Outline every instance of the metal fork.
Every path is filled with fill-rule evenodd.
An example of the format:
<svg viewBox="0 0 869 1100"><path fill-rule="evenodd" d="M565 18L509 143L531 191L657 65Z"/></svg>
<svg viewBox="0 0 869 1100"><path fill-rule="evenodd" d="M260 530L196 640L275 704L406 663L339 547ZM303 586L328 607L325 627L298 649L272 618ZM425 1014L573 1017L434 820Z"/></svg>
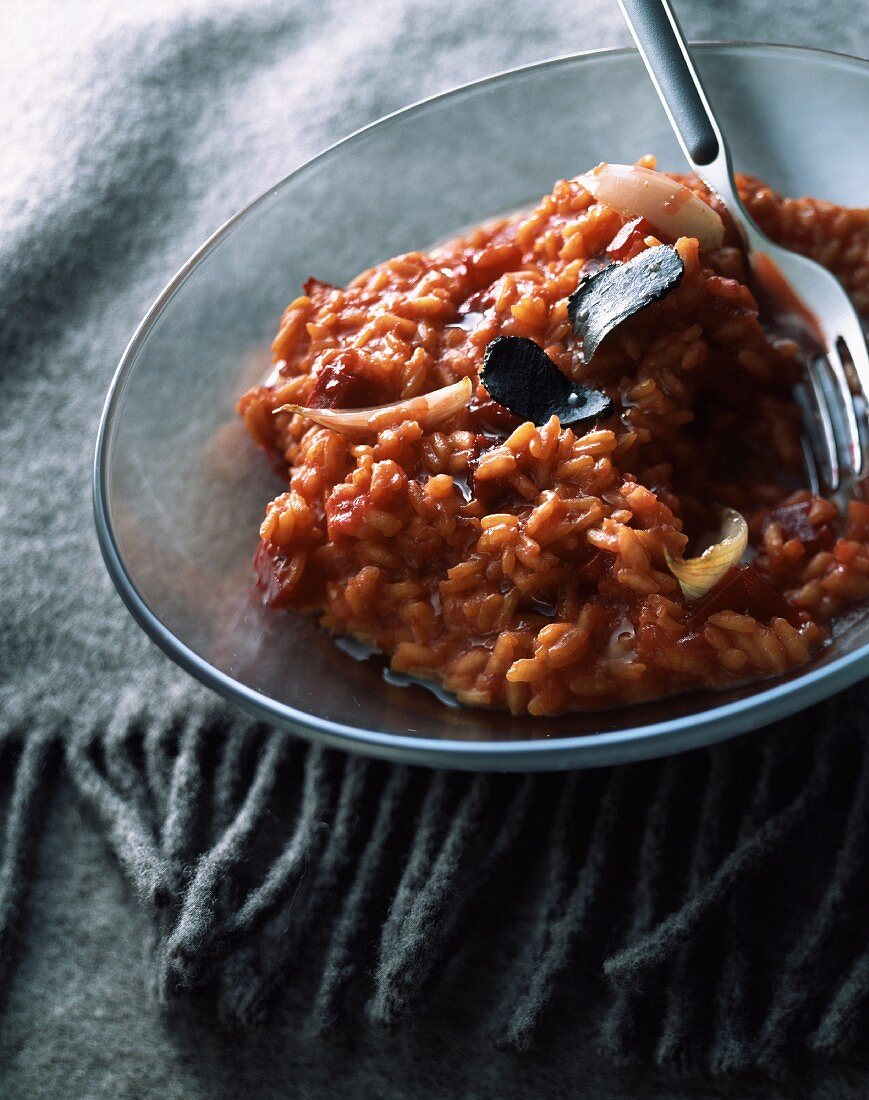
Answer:
<svg viewBox="0 0 869 1100"><path fill-rule="evenodd" d="M864 471L869 472L869 355L859 317L839 280L815 262L776 244L761 231L741 202L735 185L727 146L698 75L680 25L668 0L618 0L643 60L683 150L695 173L722 199L742 237L756 286L790 315L789 320L799 330L803 346L812 350L805 383L797 391L805 426L804 449L811 488L843 499L851 494Z"/></svg>

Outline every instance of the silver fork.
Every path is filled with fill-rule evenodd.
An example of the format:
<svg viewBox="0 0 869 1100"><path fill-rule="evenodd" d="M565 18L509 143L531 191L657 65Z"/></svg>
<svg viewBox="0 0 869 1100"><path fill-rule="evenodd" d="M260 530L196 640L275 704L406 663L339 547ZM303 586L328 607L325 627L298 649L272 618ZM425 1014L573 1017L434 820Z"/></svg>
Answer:
<svg viewBox="0 0 869 1100"><path fill-rule="evenodd" d="M806 430L804 449L811 488L844 499L853 492L857 479L869 469L869 354L859 318L844 288L833 275L811 260L776 244L762 232L744 207L735 187L727 145L698 75L680 25L668 0L618 0L643 60L688 161L698 176L722 199L742 237L756 284L780 309L785 308L805 347L813 350L804 384L797 391Z"/></svg>

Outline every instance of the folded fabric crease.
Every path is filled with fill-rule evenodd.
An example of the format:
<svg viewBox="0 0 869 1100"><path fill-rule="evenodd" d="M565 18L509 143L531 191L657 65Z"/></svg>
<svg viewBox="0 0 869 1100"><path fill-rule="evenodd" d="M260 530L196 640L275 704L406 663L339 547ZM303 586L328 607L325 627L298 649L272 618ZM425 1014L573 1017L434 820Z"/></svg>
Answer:
<svg viewBox="0 0 869 1100"><path fill-rule="evenodd" d="M363 1013L377 1026L413 1025L472 943L488 942L497 978L491 1000L476 1025L495 1045L527 1050L570 988L598 1018L596 1046L617 1064L643 1055L664 1067L705 1066L719 1076L755 1068L780 1073L785 1058L842 1054L858 1041L869 984L864 940L852 926L869 860L866 798L869 770L859 691L843 698L836 728L816 737L812 712L784 729L664 761L569 776L481 776L393 767L310 746L252 723L227 725L216 711L153 726L141 711L122 713L99 728L8 734L1 746L13 780L5 805L0 897L0 941L7 964L26 939L26 890L51 784L68 780L138 901L153 915L155 988L169 1006L208 993L222 1019L244 1027L267 1017L296 984L314 983L303 1017L314 1031L347 1028ZM774 895L807 861L827 868L805 897L782 909ZM816 829L823 803L828 819Z"/></svg>

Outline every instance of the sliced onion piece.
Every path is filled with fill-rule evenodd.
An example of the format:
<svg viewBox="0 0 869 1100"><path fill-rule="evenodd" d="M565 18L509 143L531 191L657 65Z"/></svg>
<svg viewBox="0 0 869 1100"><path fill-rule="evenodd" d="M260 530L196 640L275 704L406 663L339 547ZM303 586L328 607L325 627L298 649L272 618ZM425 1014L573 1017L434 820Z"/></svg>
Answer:
<svg viewBox="0 0 869 1100"><path fill-rule="evenodd" d="M346 410L306 407L294 404L285 404L274 410L275 413L288 412L300 414L320 425L353 438L363 438L367 435L375 434L393 424L408 420L417 420L424 429L429 429L467 406L473 393L473 382L467 377L457 382L424 395L406 399L396 403L361 409Z"/></svg>
<svg viewBox="0 0 869 1100"><path fill-rule="evenodd" d="M638 166L603 163L592 171L578 177L578 181L597 200L609 206L625 217L642 216L657 229L674 240L682 236L696 238L703 249L717 248L723 243L724 226L719 214L684 185L659 172Z"/></svg>
<svg viewBox="0 0 869 1100"><path fill-rule="evenodd" d="M675 559L669 551L665 552L667 565L677 579L686 598L693 601L705 595L724 575L731 567L739 563L746 549L748 541L748 524L739 512L729 508L723 510L721 539L697 557L688 559Z"/></svg>

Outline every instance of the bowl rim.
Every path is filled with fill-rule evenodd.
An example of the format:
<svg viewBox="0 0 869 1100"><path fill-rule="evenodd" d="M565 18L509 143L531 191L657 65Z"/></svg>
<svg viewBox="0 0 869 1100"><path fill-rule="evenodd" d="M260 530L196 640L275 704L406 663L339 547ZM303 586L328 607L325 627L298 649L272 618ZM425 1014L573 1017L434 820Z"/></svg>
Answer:
<svg viewBox="0 0 869 1100"><path fill-rule="evenodd" d="M146 338L185 279L239 221L290 181L341 147L389 121L454 96L524 74L574 63L636 55L634 46L586 50L506 69L417 101L370 122L322 150L250 201L213 232L168 282L140 322L119 360L102 409L95 447L92 483L94 517L99 548L112 581L134 620L165 654L192 676L254 717L268 720L305 738L372 756L439 767L510 771L595 767L665 755L712 744L785 717L855 683L869 672L869 644L786 682L778 682L743 699L699 710L677 718L602 732L548 738L543 729L539 738L531 740L483 741L426 738L367 729L323 719L280 702L245 685L209 663L170 631L144 601L124 563L110 514L108 460L116 409ZM869 77L869 61L856 56L812 47L743 40L715 40L691 44L702 54L731 49L749 53L764 51L816 56L819 60L856 67Z"/></svg>

